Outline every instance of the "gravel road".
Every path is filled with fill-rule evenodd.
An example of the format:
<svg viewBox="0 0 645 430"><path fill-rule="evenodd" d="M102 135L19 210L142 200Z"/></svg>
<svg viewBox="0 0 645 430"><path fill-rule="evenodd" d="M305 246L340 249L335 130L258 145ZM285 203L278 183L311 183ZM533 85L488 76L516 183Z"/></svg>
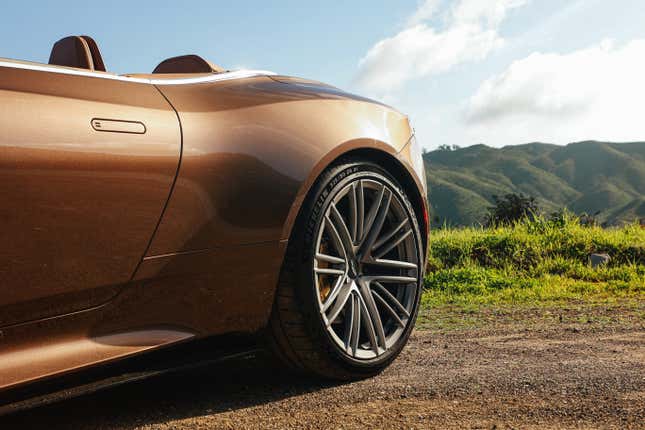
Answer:
<svg viewBox="0 0 645 430"><path fill-rule="evenodd" d="M642 309L631 309L595 307L591 309L528 310L467 316L425 315L423 327L413 334L410 344L393 366L376 378L342 385L313 381L283 373L259 359L240 360L134 383L7 417L0 424L0 428L147 429L351 429L380 428L415 429L442 428L645 428L645 329ZM447 323L440 318L469 321L466 325Z"/></svg>

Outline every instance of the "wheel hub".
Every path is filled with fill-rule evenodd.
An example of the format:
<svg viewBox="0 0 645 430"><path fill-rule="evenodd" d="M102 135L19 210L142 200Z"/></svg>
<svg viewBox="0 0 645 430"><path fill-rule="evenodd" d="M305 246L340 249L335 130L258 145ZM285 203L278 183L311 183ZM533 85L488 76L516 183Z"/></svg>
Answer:
<svg viewBox="0 0 645 430"><path fill-rule="evenodd" d="M348 262L348 277L352 279L357 279L361 274L361 268L359 263L354 259L350 259Z"/></svg>

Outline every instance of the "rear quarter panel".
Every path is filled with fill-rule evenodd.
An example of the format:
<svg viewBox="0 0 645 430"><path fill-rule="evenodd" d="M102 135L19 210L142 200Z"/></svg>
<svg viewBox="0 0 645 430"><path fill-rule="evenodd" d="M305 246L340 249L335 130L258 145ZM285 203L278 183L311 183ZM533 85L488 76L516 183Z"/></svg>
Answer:
<svg viewBox="0 0 645 430"><path fill-rule="evenodd" d="M183 135L182 159L177 182L160 226L148 252L148 256L287 239L301 199L313 181L328 163L343 153L358 148L375 148L394 155L404 146L412 133L406 117L388 107L363 98L347 94L335 88L307 82L258 77L249 79L189 85L163 85L159 88L179 113Z"/></svg>

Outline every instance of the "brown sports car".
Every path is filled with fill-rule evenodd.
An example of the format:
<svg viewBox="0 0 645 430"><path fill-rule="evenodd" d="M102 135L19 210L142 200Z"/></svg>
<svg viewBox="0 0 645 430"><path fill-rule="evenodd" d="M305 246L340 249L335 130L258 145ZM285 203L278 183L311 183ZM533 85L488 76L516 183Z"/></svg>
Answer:
<svg viewBox="0 0 645 430"><path fill-rule="evenodd" d="M151 74L118 75L107 72L98 47L89 36L70 36L55 43L48 65L0 58L0 391L179 343L227 333L259 333L281 361L294 368L337 380L371 376L391 363L406 343L414 324L421 292L428 226L423 161L407 117L387 106L322 83L260 71L227 71L193 54L164 60Z"/></svg>

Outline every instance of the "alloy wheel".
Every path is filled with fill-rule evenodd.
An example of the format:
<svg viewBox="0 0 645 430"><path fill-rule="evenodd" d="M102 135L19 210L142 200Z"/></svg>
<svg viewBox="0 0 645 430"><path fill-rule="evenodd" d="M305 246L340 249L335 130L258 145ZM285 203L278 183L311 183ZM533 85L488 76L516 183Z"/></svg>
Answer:
<svg viewBox="0 0 645 430"><path fill-rule="evenodd" d="M387 181L375 177L355 179L344 185L326 207L315 241L314 276L320 314L325 328L340 350L354 359L365 360L377 358L389 350L403 334L412 317L420 282L420 265L418 247L412 216L407 210L395 188Z"/></svg>

